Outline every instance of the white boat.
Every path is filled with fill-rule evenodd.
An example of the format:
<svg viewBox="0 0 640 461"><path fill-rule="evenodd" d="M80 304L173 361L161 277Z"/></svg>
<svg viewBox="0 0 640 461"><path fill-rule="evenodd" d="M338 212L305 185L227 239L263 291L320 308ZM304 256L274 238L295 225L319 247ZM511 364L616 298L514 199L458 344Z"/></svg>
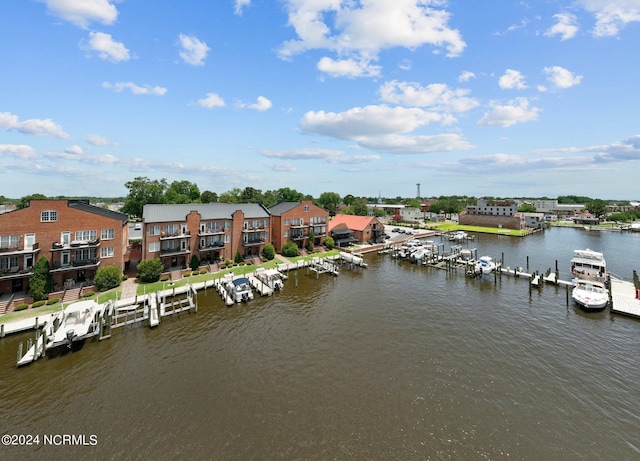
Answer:
<svg viewBox="0 0 640 461"><path fill-rule="evenodd" d="M606 269L606 262L602 253L588 249L584 250L574 250L573 257L570 264L571 272L574 281L581 279L594 280L604 282L607 276Z"/></svg>
<svg viewBox="0 0 640 461"><path fill-rule="evenodd" d="M450 233L449 240L451 241L460 242L465 241L468 239L468 235L466 232L462 231L457 231L451 234Z"/></svg>
<svg viewBox="0 0 640 461"><path fill-rule="evenodd" d="M608 292L604 284L604 283L592 280L587 280L583 279L577 281L575 286L572 291L572 298L579 306L586 310L600 310L605 308L609 301Z"/></svg>
<svg viewBox="0 0 640 461"><path fill-rule="evenodd" d="M630 224L629 229L630 231L639 232L640 232L640 222L634 222Z"/></svg>
<svg viewBox="0 0 640 461"><path fill-rule="evenodd" d="M50 356L81 348L87 338L95 336L97 332L99 315L103 312L104 305L97 304L94 300L85 300L70 305L63 311L61 320L59 326L47 340L45 347L46 354Z"/></svg>
<svg viewBox="0 0 640 461"><path fill-rule="evenodd" d="M276 269L270 269L258 268L255 273L256 278L273 290L276 291L282 290L284 286L283 279L283 275Z"/></svg>
<svg viewBox="0 0 640 461"><path fill-rule="evenodd" d="M241 277L228 281L225 285L225 289L233 301L237 303L249 301L249 300L253 299L253 292L250 283L249 279L245 277Z"/></svg>
<svg viewBox="0 0 640 461"><path fill-rule="evenodd" d="M484 275L491 274L496 268L495 262L492 257L488 256L482 256L477 262L475 267L476 273L480 275Z"/></svg>

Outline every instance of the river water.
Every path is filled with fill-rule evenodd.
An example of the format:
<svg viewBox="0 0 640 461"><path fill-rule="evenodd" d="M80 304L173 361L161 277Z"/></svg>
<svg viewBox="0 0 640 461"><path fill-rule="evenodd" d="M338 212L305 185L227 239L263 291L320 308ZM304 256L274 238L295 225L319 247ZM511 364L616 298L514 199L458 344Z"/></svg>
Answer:
<svg viewBox="0 0 640 461"><path fill-rule="evenodd" d="M164 319L157 329L135 326L118 329L110 340L88 342L81 351L53 359L44 359L22 369L15 369L17 345L30 335L9 336L0 341L0 394L1 434L39 435L39 444L27 446L0 446L0 459L189 459L242 460L284 459L459 460L512 459L623 460L640 459L640 321L604 312L587 315L566 301L566 289L547 285L530 293L525 279L474 280L462 274L394 261L389 255L366 255L367 270L343 270L338 277L291 272L283 293L227 308L213 290L198 293L199 312ZM629 281L640 260L640 234L553 229L523 239L481 235L467 246L499 259L504 252L505 266L520 266L543 272L558 262L561 279L568 279L568 265L574 247L604 251L609 270ZM82 435L85 444L73 445L51 435Z"/></svg>

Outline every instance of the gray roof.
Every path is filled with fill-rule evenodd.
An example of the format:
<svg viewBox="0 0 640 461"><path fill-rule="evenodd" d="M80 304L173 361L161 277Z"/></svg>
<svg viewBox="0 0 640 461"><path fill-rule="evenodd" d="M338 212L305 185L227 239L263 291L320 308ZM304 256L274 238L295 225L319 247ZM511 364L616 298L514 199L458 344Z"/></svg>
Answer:
<svg viewBox="0 0 640 461"><path fill-rule="evenodd" d="M288 202L284 201L272 206L268 209L271 214L276 216L280 216L285 213L298 206L301 205L301 202Z"/></svg>
<svg viewBox="0 0 640 461"><path fill-rule="evenodd" d="M128 222L129 216L126 214L99 207L89 204L89 202L85 200L68 200L68 207L88 212L112 219L118 220L124 223Z"/></svg>
<svg viewBox="0 0 640 461"><path fill-rule="evenodd" d="M255 203L241 204L215 203L198 204L150 204L144 205L142 217L145 223L166 222L181 222L186 220L186 216L192 211L198 212L201 216L201 220L232 219L232 214L239 210L243 212L246 218L250 219L255 218L268 218L271 214L260 204Z"/></svg>

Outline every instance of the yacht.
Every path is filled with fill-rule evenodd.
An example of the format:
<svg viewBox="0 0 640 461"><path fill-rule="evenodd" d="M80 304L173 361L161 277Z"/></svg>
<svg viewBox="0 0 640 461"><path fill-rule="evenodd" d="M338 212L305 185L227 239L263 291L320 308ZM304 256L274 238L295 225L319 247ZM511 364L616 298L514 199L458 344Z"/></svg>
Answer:
<svg viewBox="0 0 640 461"><path fill-rule="evenodd" d="M496 268L496 264L493 258L489 256L483 256L479 258L476 264L475 269L476 274L480 275L484 275L491 274Z"/></svg>
<svg viewBox="0 0 640 461"><path fill-rule="evenodd" d="M577 304L585 310L600 310L605 308L609 301L608 291L603 283L598 281L582 279L577 281L575 286L572 291L572 298Z"/></svg>
<svg viewBox="0 0 640 461"><path fill-rule="evenodd" d="M98 329L98 319L103 310L104 306L98 304L93 300L83 300L69 305L62 313L60 322L58 328L47 338L47 342L45 346L45 353L49 356L57 355L65 352L79 350L83 345L87 338L97 335Z"/></svg>
<svg viewBox="0 0 640 461"><path fill-rule="evenodd" d="M228 281L225 285L225 289L234 302L240 303L241 302L246 302L253 299L253 292L250 283L249 279L245 277L241 277Z"/></svg>
<svg viewBox="0 0 640 461"><path fill-rule="evenodd" d="M607 277L606 266L606 262L602 253L588 249L584 250L574 250L573 257L571 260L570 265L571 273L575 283L578 279L584 279L605 282Z"/></svg>

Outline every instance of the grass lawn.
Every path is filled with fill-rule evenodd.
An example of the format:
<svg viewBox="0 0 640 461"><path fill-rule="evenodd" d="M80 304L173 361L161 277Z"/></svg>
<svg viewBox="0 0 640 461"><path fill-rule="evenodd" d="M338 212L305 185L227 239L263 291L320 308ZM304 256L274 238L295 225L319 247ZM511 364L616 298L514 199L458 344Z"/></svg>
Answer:
<svg viewBox="0 0 640 461"><path fill-rule="evenodd" d="M504 228L486 227L464 225L460 225L455 223L442 223L431 227L447 232L461 230L467 232L471 232L495 234L513 236L518 236L520 237L528 234L529 231L508 229Z"/></svg>

